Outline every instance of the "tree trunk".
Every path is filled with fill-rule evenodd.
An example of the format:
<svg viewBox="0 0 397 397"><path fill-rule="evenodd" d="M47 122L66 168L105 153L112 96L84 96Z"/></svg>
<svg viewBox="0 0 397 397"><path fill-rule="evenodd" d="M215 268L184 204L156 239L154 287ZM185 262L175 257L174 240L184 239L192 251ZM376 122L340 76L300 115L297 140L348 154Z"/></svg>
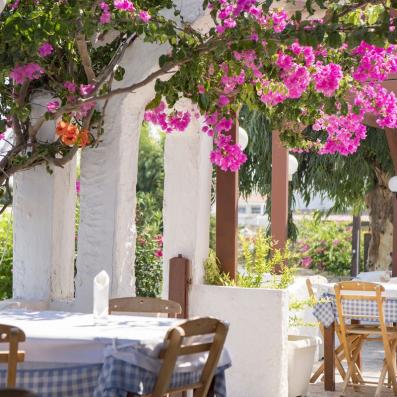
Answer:
<svg viewBox="0 0 397 397"><path fill-rule="evenodd" d="M388 188L387 183L389 176L385 173L377 170L377 183L374 189L366 195L366 204L369 211L371 238L368 255L368 271L383 270L389 270L392 259L391 255L393 244L393 195Z"/></svg>

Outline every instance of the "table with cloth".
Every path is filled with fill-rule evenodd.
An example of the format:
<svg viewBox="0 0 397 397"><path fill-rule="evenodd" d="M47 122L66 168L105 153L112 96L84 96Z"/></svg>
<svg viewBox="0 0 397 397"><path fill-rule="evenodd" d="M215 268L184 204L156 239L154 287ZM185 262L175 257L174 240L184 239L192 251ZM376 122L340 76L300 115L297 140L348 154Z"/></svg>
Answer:
<svg viewBox="0 0 397 397"><path fill-rule="evenodd" d="M313 310L313 314L320 323L324 325L324 381L325 390L330 391L335 391L335 367L334 361L335 339L335 330L334 323L337 318L337 311L335 299L334 283L316 285L317 293L319 300ZM363 299L355 300L345 300L343 304L346 311L363 316L362 321L370 321L371 316L377 315L378 311L376 302L365 299L366 292L360 292L360 295L363 295ZM397 322L397 284L393 283L378 283L384 286L385 290L384 294L385 298L384 307L385 322L390 323ZM367 319L364 317L368 315Z"/></svg>
<svg viewBox="0 0 397 397"><path fill-rule="evenodd" d="M37 393L39 397L124 397L128 391L140 396L152 391L161 362L157 357L167 331L185 320L142 316L114 315L95 321L92 315L86 314L49 311L39 312L31 312L20 310L0 311L0 323L17 326L26 333L26 342L20 344L20 348L26 352L25 362L18 365L17 378L17 386L31 390ZM200 376L205 354L197 354L179 360L172 378L172 386L181 386L195 383ZM214 392L217 397L226 397L225 370L232 364L225 348L219 362L214 382ZM0 370L0 387L6 384L6 369L3 365ZM7 350L7 344L0 344L0 349Z"/></svg>

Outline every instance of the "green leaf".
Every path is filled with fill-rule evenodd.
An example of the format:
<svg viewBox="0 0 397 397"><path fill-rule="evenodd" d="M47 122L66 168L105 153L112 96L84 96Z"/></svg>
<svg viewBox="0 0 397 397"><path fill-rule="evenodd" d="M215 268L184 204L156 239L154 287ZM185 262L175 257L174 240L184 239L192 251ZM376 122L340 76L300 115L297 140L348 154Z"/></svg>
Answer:
<svg viewBox="0 0 397 397"><path fill-rule="evenodd" d="M147 104L146 109L151 110L149 109L153 109L157 107L158 107L161 101L161 97L160 95L156 95L154 99Z"/></svg>

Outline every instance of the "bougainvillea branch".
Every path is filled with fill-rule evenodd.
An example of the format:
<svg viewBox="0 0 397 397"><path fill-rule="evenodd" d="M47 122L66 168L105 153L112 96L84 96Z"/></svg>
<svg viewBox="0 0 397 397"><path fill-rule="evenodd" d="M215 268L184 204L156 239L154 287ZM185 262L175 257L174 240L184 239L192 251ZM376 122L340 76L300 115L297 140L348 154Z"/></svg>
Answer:
<svg viewBox="0 0 397 397"><path fill-rule="evenodd" d="M14 173L42 164L62 166L72 159L78 149L100 144L108 100L116 96L131 93L155 81L155 97L148 107L145 119L160 126L168 133L184 131L193 117L201 119L203 132L213 137L214 147L209 160L224 170L237 171L246 158L240 147L232 142L229 133L233 124L233 116L243 104L262 112L271 120L274 130L280 130L285 144L299 151L313 151L320 154L338 153L348 155L355 152L366 135L365 119L371 114L380 128L397 128L397 99L381 84L397 71L396 22L389 2L316 0L316 10L309 1L300 9L289 12L292 1L277 2L254 0L203 0L203 10L212 17L213 26L206 32L199 31L184 21L180 11L171 0L80 0L77 4L69 1L31 0L9 1L0 18L0 189L5 195L9 179ZM134 84L123 84L125 71L120 65L126 52L138 38L150 43L167 44L170 51L159 58L159 69ZM40 140L40 130L46 120L55 120L54 141L45 143ZM51 99L44 106L43 115L33 119L34 98L43 93ZM175 110L174 106L181 98L189 98L193 104L193 112ZM303 126L312 126L317 136L306 136ZM119 81L118 88L111 87L114 80ZM174 10L164 14L164 9Z"/></svg>

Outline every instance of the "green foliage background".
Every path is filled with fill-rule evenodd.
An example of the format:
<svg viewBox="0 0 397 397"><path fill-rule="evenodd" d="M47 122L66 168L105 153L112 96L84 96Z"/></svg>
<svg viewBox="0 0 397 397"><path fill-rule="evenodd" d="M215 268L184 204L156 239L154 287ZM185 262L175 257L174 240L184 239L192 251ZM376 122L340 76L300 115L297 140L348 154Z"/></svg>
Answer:
<svg viewBox="0 0 397 397"><path fill-rule="evenodd" d="M137 196L136 219L137 237L136 241L135 262L135 275L136 279L135 283L137 296L154 297L161 295L162 283L162 258L156 256L156 252L161 249L161 244L158 240L161 235L162 219L162 212L156 207L156 202L150 193L139 192Z"/></svg>
<svg viewBox="0 0 397 397"><path fill-rule="evenodd" d="M144 124L141 130L138 165L137 192L136 221L137 235L135 257L135 275L136 279L135 284L137 296L142 296L155 297L161 295L162 283L162 258L155 255L159 250L162 251L162 247L158 240L162 233L162 218L164 175L163 152L163 139L156 140L150 135L150 131L148 125Z"/></svg>
<svg viewBox="0 0 397 397"><path fill-rule="evenodd" d="M11 213L7 211L0 215L0 299L7 299L12 297L12 274L13 252L13 240L12 217Z"/></svg>
<svg viewBox="0 0 397 397"><path fill-rule="evenodd" d="M351 243L352 235L351 226L344 222L327 221L315 216L313 219L306 219L298 222L299 236L294 249L299 261L300 266L322 272L327 272L339 276L346 276L350 275L351 263ZM308 263L305 265L305 258Z"/></svg>

